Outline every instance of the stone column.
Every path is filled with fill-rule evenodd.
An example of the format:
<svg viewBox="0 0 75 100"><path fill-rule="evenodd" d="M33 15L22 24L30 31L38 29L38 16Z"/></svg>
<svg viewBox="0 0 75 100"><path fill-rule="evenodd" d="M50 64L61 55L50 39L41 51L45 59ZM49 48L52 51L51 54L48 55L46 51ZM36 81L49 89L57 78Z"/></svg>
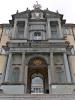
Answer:
<svg viewBox="0 0 75 100"><path fill-rule="evenodd" d="M61 22L59 18L58 20L58 24L59 32L60 36L58 37L62 38L63 38L63 36L61 26Z"/></svg>
<svg viewBox="0 0 75 100"><path fill-rule="evenodd" d="M28 69L28 65L25 65L25 75L24 79L25 87L25 93L27 93L27 81Z"/></svg>
<svg viewBox="0 0 75 100"><path fill-rule="evenodd" d="M9 56L5 55L5 60L2 73L1 83L5 82L4 81L6 68L7 62L7 57Z"/></svg>
<svg viewBox="0 0 75 100"><path fill-rule="evenodd" d="M55 81L55 72L53 59L53 52L51 52L50 55L50 60L51 72L51 83L54 83Z"/></svg>
<svg viewBox="0 0 75 100"><path fill-rule="evenodd" d="M48 78L49 90L49 94L51 94L51 72L50 65L48 65Z"/></svg>
<svg viewBox="0 0 75 100"><path fill-rule="evenodd" d="M12 35L13 38L16 38L17 32L17 20L15 20L14 27L14 31Z"/></svg>
<svg viewBox="0 0 75 100"><path fill-rule="evenodd" d="M66 74L68 84L69 83L71 83L71 78L69 66L67 56L65 52L64 54L64 62Z"/></svg>
<svg viewBox="0 0 75 100"><path fill-rule="evenodd" d="M20 71L20 78L19 82L23 83L24 76L24 72L25 60L25 52L23 52L22 55L22 63Z"/></svg>
<svg viewBox="0 0 75 100"><path fill-rule="evenodd" d="M51 19L47 18L47 39L49 40L51 37L51 29L50 24L50 20Z"/></svg>
<svg viewBox="0 0 75 100"><path fill-rule="evenodd" d="M12 57L12 53L9 53L8 61L7 64L5 77L5 82L9 82L9 77L10 79L9 75L10 77L9 73L10 74L11 62Z"/></svg>
<svg viewBox="0 0 75 100"><path fill-rule="evenodd" d="M28 70L28 66L26 61L25 52L23 52L22 55L22 63L23 73L25 73L21 75L23 75L23 80L25 85L24 88L24 93L27 93L27 78Z"/></svg>
<svg viewBox="0 0 75 100"><path fill-rule="evenodd" d="M27 39L28 29L28 19L26 19L25 22L25 27L24 34L24 38Z"/></svg>

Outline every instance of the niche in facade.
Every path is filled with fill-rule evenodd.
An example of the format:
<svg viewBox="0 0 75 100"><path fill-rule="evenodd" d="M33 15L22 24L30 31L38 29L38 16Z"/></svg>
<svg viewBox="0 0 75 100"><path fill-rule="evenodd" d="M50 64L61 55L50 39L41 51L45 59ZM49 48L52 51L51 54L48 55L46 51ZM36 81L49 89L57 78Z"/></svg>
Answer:
<svg viewBox="0 0 75 100"><path fill-rule="evenodd" d="M65 83L66 81L66 75L64 63L63 54L59 53L55 53L54 56L54 64L55 74L55 78L57 83Z"/></svg>

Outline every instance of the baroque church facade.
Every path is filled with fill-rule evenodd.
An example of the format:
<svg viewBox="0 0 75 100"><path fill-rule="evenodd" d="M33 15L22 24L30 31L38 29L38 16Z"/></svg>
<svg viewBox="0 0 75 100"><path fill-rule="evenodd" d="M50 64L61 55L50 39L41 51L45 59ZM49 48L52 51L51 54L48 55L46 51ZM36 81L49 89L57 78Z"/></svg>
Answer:
<svg viewBox="0 0 75 100"><path fill-rule="evenodd" d="M70 44L69 41L65 40L66 36L64 33L64 29L69 26L65 24L65 20L63 19L63 15L56 12L49 11L48 9L44 10L42 10L40 4L36 3L38 4L35 4L33 10L29 10L27 7L26 11L22 12L19 13L18 10L16 14L12 15L12 20L9 20L10 24L5 24L4 27L6 27L9 32L8 31L9 35L8 34L9 39L6 43L6 45L2 45L2 47L5 53L4 55L5 57L5 61L3 62L4 66L1 79L0 94L0 100L32 100L62 100L74 100L75 98L74 94L75 88L74 84L75 80L75 78L72 72L72 70L69 57L72 55L73 51L73 45ZM75 25L73 25L74 26L75 28Z"/></svg>

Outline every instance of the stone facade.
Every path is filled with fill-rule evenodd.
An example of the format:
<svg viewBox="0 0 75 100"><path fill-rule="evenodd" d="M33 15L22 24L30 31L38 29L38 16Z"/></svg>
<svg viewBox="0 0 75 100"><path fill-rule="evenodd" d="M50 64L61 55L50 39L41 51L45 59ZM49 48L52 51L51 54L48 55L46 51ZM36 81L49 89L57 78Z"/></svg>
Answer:
<svg viewBox="0 0 75 100"><path fill-rule="evenodd" d="M23 99L28 100L32 99L33 100L50 100L48 99L55 100L67 100L65 99L74 100L75 98L75 94L74 96L75 90L75 70L74 66L75 52L75 25L73 24L66 24L64 18L63 20L63 15L56 12L52 12L47 9L46 10L42 10L40 5L38 3L34 5L34 9L32 10L27 9L26 11L12 15L12 20L8 21L11 23L7 24L4 24L0 25L0 46L1 50L0 55L0 65L1 79L0 84L1 82L0 90L1 94L0 95L0 100L11 100L15 99L16 100L20 99L23 100Z"/></svg>

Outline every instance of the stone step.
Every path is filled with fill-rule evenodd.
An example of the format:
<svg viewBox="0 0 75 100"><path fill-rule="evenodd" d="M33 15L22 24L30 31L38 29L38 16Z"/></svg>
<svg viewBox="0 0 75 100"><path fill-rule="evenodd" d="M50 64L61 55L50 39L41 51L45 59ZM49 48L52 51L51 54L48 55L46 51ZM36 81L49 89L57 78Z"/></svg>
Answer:
<svg viewBox="0 0 75 100"><path fill-rule="evenodd" d="M45 95L41 94L22 94L24 95L18 94L15 95L11 94L13 95L4 94L0 94L0 100L75 100L75 94L50 94L52 95L44 94Z"/></svg>

